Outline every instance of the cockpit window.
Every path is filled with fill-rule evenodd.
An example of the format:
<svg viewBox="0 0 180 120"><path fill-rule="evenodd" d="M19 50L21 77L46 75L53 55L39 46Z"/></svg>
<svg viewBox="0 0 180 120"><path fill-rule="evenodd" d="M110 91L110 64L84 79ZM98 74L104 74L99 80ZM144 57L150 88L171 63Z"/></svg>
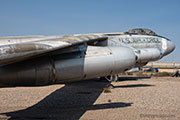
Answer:
<svg viewBox="0 0 180 120"><path fill-rule="evenodd" d="M136 29L132 29L127 32L127 33L132 34L145 35L150 35L157 36L157 34L151 30L142 28L138 28Z"/></svg>

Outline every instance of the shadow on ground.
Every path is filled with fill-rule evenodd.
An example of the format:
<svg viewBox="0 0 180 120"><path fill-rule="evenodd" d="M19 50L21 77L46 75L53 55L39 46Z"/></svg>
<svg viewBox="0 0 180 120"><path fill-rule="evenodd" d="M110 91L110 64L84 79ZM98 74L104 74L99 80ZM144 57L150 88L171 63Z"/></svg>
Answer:
<svg viewBox="0 0 180 120"><path fill-rule="evenodd" d="M154 86L156 85L146 84L131 84L129 85L124 85L118 86L114 86L114 88L128 88L141 87L147 87Z"/></svg>
<svg viewBox="0 0 180 120"><path fill-rule="evenodd" d="M142 79L150 79L152 77L145 77L144 76L142 77L137 76L139 77L132 76L129 76L127 77L120 77L119 76L118 81L136 81Z"/></svg>
<svg viewBox="0 0 180 120"><path fill-rule="evenodd" d="M126 107L131 106L132 103L117 102L113 103L110 102L105 104L94 104L94 103L102 92L103 92L103 88L107 86L108 82L98 82L94 81L90 80L92 81L84 81L75 83L67 84L62 88L59 89L52 93L36 104L26 109L12 112L5 113L1 113L0 115L5 115L9 117L11 118L9 119L80 119L81 116L88 110L95 110L104 109L115 108Z"/></svg>

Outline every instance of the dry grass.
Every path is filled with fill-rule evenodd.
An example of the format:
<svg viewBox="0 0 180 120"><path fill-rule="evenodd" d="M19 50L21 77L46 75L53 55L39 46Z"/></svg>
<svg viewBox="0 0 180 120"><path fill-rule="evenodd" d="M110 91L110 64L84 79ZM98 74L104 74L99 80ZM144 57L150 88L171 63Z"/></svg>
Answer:
<svg viewBox="0 0 180 120"><path fill-rule="evenodd" d="M172 73L164 72L161 72L153 74L153 76L160 77L165 77L172 76L174 74Z"/></svg>

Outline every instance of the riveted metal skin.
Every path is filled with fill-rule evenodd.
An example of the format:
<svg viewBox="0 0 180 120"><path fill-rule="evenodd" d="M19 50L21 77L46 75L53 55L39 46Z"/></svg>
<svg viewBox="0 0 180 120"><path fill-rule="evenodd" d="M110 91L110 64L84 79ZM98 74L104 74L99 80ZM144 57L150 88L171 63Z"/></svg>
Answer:
<svg viewBox="0 0 180 120"><path fill-rule="evenodd" d="M80 51L73 53L69 53L64 56L64 54L60 54L52 56L45 56L29 60L4 66L0 68L0 82L4 84L15 85L45 85L57 83L62 83L71 82L88 79L100 76L106 76L110 74L115 74L121 72L122 72L126 69L130 69L135 63L135 55L133 51L129 48L127 47L101 47L89 46L86 51L86 54L84 54Z"/></svg>
<svg viewBox="0 0 180 120"><path fill-rule="evenodd" d="M40 58L29 60L4 66L0 68L0 81L2 84L13 85L44 85L51 84L53 81L53 68L52 64L50 60L51 59L47 57L44 57Z"/></svg>
<svg viewBox="0 0 180 120"><path fill-rule="evenodd" d="M158 35L154 32L150 30L146 29L139 28L137 29L133 29L126 32L116 33L83 34L68 35L48 36L31 36L9 37L0 37L0 84L17 85L45 85L57 83L63 83L89 79L91 78L107 76L111 74L117 74L125 71L134 67L140 67L148 63L148 62L158 60L172 52L175 48L175 45L168 39L164 37Z"/></svg>

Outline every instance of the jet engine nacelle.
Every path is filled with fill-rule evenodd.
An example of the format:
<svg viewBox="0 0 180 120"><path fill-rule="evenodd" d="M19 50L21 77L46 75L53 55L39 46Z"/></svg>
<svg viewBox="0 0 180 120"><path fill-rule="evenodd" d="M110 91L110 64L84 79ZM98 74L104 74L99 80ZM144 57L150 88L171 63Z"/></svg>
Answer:
<svg viewBox="0 0 180 120"><path fill-rule="evenodd" d="M137 57L137 59L135 67L141 67L148 63L149 61L153 61L158 60L161 58L161 53L159 49L155 48L144 48L142 49L136 50L135 53Z"/></svg>
<svg viewBox="0 0 180 120"><path fill-rule="evenodd" d="M21 62L0 67L0 83L2 83L10 85L44 85L56 83L61 83L70 82L88 79L102 76L106 76L111 74L115 74L126 71L126 70L131 69L134 65L136 61L136 57L132 49L131 49L127 47L102 47L88 46L88 48L84 51L80 51L72 53L61 54L55 55L54 54L33 59Z"/></svg>
<svg viewBox="0 0 180 120"><path fill-rule="evenodd" d="M80 80L93 78L103 76L107 76L111 74L115 74L126 71L127 70L132 68L136 61L134 52L129 48L127 47L119 47L115 46L111 47L101 47L89 46L86 51L86 53L85 57L79 58L80 57L76 57L69 59L65 59L59 58L59 60L56 59L55 61L56 75L56 82L67 82L76 81Z"/></svg>

